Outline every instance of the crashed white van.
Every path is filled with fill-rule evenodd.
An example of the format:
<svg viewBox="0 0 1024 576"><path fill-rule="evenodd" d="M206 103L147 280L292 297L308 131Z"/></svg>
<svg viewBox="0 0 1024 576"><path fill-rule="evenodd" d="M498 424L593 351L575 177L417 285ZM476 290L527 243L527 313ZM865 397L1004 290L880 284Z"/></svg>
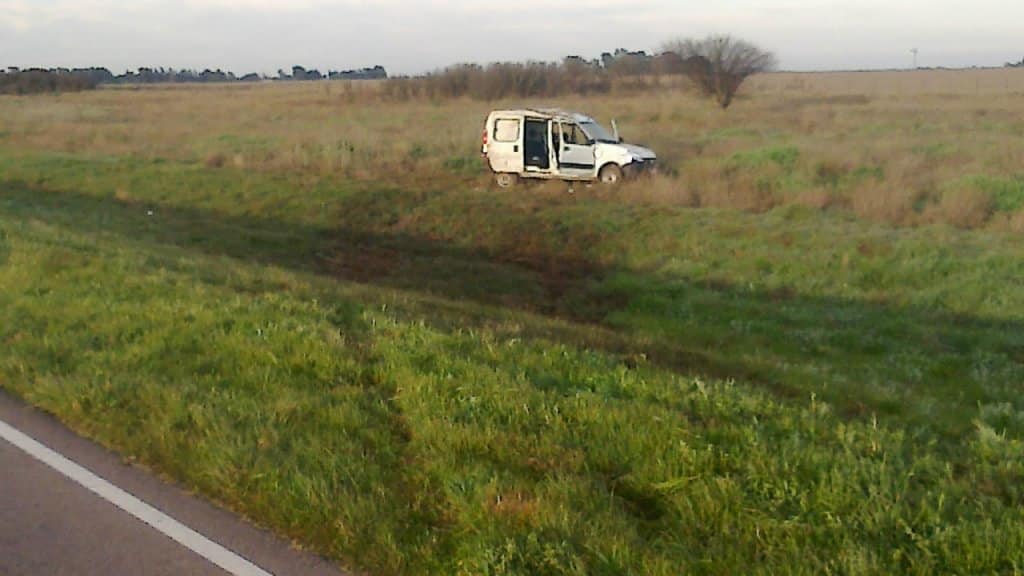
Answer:
<svg viewBox="0 0 1024 576"><path fill-rule="evenodd" d="M656 153L644 147L623 143L616 130L610 132L589 116L558 109L493 110L488 116L483 130L481 151L494 175L496 183L503 188L513 186L522 178L553 179L576 181L598 181L609 184L617 184L626 176L653 169L656 162Z"/></svg>

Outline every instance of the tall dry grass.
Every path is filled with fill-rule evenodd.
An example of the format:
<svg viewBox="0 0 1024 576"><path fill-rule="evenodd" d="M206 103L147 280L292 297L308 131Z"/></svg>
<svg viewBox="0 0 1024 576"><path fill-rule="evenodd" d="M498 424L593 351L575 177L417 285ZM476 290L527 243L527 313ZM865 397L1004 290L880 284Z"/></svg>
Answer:
<svg viewBox="0 0 1024 576"><path fill-rule="evenodd" d="M40 151L92 156L125 156L196 164L211 169L263 171L313 179L363 179L421 188L487 184L488 178L479 154L481 121L492 107L530 105L581 109L606 122L615 117L626 140L647 145L658 151L663 174L631 185L612 195L619 201L765 211L784 204L799 204L825 210L846 210L861 217L899 225L942 223L963 227L1002 226L1019 221L1024 192L1024 70L989 71L820 74L768 74L751 79L734 107L724 112L683 85L666 85L655 90L537 99L507 99L492 104L469 99L390 101L383 82L268 83L251 85L165 86L36 97L0 97L0 146L18 152Z"/></svg>
<svg viewBox="0 0 1024 576"><path fill-rule="evenodd" d="M745 87L748 93L765 94L790 94L799 93L816 96L893 96L934 95L964 97L987 95L1024 94L1024 69L1016 68L958 70L930 69L899 71L862 71L802 73L794 72L782 72L758 75L750 79Z"/></svg>

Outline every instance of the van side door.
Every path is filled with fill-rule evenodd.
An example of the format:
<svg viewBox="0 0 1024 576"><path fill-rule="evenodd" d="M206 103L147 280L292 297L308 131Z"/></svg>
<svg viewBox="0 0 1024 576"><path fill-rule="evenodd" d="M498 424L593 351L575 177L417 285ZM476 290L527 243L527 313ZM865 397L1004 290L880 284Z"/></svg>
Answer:
<svg viewBox="0 0 1024 576"><path fill-rule="evenodd" d="M561 140L558 155L560 171L565 172L593 174L595 167L595 153L593 144L576 123L560 123L559 131Z"/></svg>
<svg viewBox="0 0 1024 576"><path fill-rule="evenodd" d="M514 116L499 116L493 119L493 124L489 127L487 154L489 164L494 172L501 172L520 173L524 170L523 135L523 118Z"/></svg>

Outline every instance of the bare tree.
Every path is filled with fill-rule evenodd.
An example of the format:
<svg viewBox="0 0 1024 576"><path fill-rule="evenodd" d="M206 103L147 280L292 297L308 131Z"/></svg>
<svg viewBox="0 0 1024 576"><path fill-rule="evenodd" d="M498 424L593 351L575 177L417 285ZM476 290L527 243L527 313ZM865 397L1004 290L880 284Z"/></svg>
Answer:
<svg viewBox="0 0 1024 576"><path fill-rule="evenodd" d="M740 86L746 78L757 73L769 71L776 67L777 62L773 53L763 50L748 42L725 35L713 35L702 39L682 39L668 42L663 46L663 51L677 54L682 58L686 75L690 77L704 93L715 98L723 109L730 106Z"/></svg>

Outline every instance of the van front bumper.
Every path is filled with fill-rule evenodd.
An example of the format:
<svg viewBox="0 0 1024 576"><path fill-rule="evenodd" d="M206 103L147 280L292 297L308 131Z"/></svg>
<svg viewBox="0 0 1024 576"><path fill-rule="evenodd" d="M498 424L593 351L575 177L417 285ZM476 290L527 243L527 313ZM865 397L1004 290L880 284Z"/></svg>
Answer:
<svg viewBox="0 0 1024 576"><path fill-rule="evenodd" d="M641 175L656 174L658 169L657 163L657 159L649 159L647 160L636 160L625 166L623 170L625 175L628 177L633 177Z"/></svg>

